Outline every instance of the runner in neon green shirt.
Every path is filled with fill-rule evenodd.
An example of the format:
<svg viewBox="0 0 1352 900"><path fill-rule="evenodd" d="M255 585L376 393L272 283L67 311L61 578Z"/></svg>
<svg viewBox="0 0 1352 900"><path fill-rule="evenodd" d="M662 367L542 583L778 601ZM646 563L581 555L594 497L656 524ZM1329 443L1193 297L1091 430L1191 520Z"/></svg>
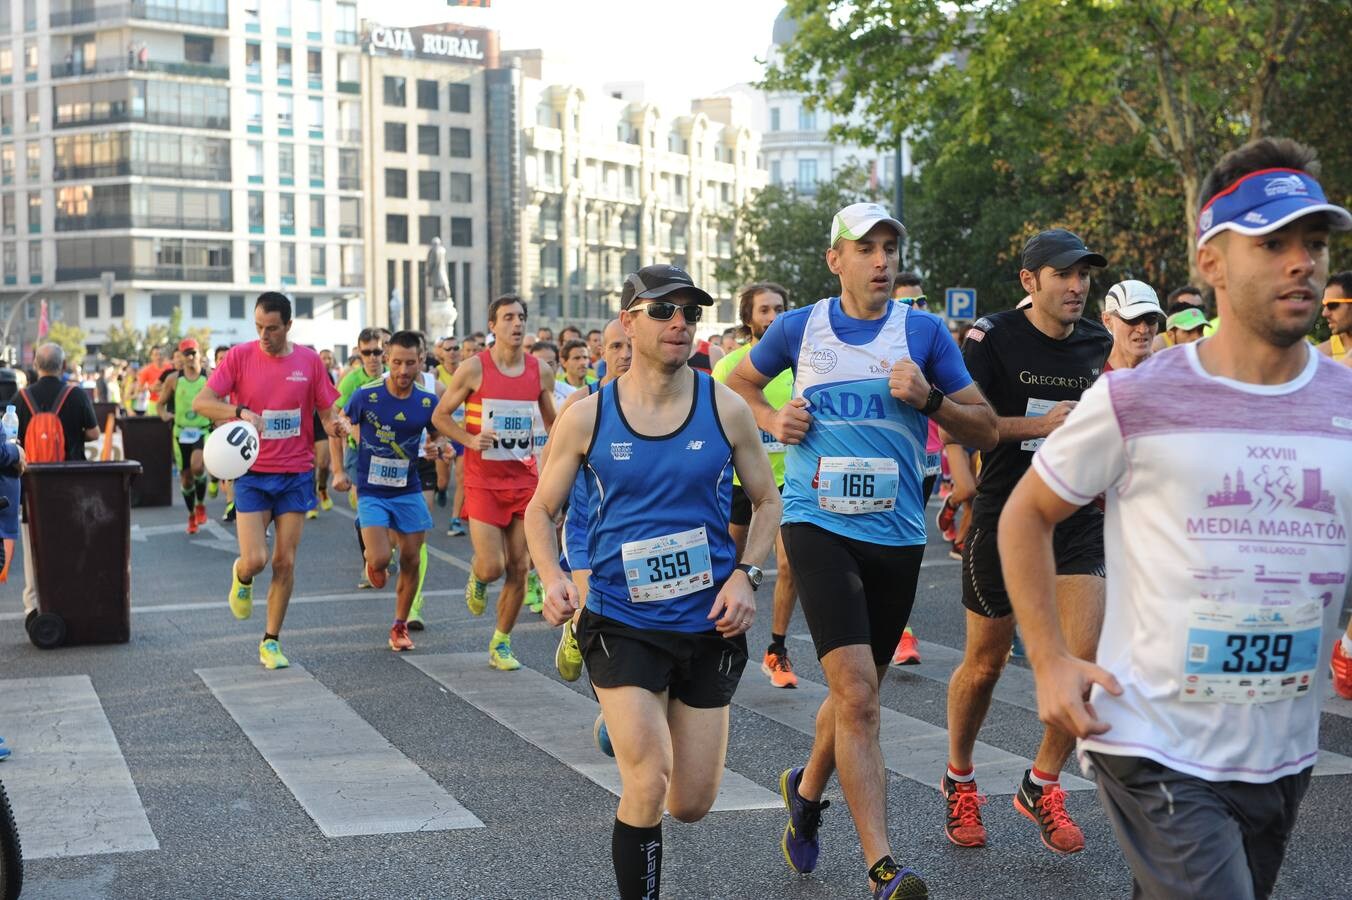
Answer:
<svg viewBox="0 0 1352 900"><path fill-rule="evenodd" d="M205 501L207 482L203 456L206 439L211 429L211 420L193 411L193 400L206 383L207 377L203 370L200 348L195 338L185 338L177 347L183 355L183 369L167 377L162 390L162 396L172 396L174 400L172 415L167 408L168 404L161 404L157 410L161 418L173 422L172 436L174 453L180 473L181 491L188 513L187 534L195 534L206 519Z"/></svg>
<svg viewBox="0 0 1352 900"><path fill-rule="evenodd" d="M776 563L778 571L775 584L772 620L772 639L763 659L761 670L778 688L796 688L797 680L789 660L785 639L796 599L795 584L782 539L776 540ZM751 334L751 341L720 359L712 370L713 378L723 383L778 315L785 311L789 291L779 285L768 281L748 285L740 294L739 314L741 323ZM735 474L729 530L736 544L737 558L741 560L751 516L751 505ZM765 399L777 410L792 398L794 376L792 370L785 369L764 388ZM783 491L785 446L772 435L762 431L762 442L768 454L777 485Z"/></svg>

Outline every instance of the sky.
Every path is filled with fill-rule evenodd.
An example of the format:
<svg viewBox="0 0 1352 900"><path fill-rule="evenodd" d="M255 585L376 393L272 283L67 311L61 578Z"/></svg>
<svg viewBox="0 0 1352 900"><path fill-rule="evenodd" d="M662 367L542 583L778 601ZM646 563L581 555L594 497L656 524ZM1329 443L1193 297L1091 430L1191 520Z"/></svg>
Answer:
<svg viewBox="0 0 1352 900"><path fill-rule="evenodd" d="M442 0L361 0L359 15L385 24L407 26L450 21L499 31L502 50L544 48L549 58L561 57L576 69L583 86L614 82L643 81L650 99L685 104L692 98L711 95L733 84L759 78L774 20L783 6L782 0L529 0L493 0L490 9L450 7Z"/></svg>

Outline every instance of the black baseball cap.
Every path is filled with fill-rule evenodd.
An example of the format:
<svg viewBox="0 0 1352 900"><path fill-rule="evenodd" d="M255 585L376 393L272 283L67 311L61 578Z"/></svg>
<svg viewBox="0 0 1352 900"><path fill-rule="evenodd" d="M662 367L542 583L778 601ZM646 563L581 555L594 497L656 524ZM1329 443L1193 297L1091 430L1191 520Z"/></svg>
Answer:
<svg viewBox="0 0 1352 900"><path fill-rule="evenodd" d="M1079 236L1065 229L1049 229L1036 234L1025 243L1022 253L1021 268L1037 273L1044 265L1059 270L1066 269L1082 261L1099 268L1105 268L1108 264L1105 257L1088 249Z"/></svg>
<svg viewBox="0 0 1352 900"><path fill-rule="evenodd" d="M657 264L644 267L626 277L623 287L620 306L622 310L628 310L637 300L650 299L658 299L679 291L684 291L696 297L699 305L712 306L716 302L709 294L696 286L688 273L679 267L665 264Z"/></svg>

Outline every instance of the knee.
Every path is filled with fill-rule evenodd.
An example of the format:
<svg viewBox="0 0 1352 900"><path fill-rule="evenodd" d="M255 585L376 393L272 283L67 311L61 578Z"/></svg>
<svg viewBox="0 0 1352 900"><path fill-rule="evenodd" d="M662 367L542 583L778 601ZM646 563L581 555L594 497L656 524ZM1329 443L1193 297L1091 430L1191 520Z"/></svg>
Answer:
<svg viewBox="0 0 1352 900"><path fill-rule="evenodd" d="M291 578L294 574L294 569L295 559L294 554L276 554L272 560L272 574L274 579L286 579Z"/></svg>
<svg viewBox="0 0 1352 900"><path fill-rule="evenodd" d="M967 656L963 661L960 668L960 677L981 690L992 690L1002 674L1006 659L1004 656L990 657L975 657ZM955 672L955 678L959 676Z"/></svg>
<svg viewBox="0 0 1352 900"><path fill-rule="evenodd" d="M661 765L643 766L639 771L631 773L623 782L623 790L627 797L640 806L645 815L660 816L667 801L667 794L670 784L670 770ZM676 811L672 809L672 814L676 817Z"/></svg>
<svg viewBox="0 0 1352 900"><path fill-rule="evenodd" d="M843 685L838 689L833 688L830 695L836 710L836 718L838 730L842 725L848 730L858 730L876 731L880 720L878 687L861 677Z"/></svg>
<svg viewBox="0 0 1352 900"><path fill-rule="evenodd" d="M503 560L499 557L485 557L481 558L476 555L474 560L476 577L485 582L492 582L502 577L504 570Z"/></svg>
<svg viewBox="0 0 1352 900"><path fill-rule="evenodd" d="M241 553L239 567L241 574L251 575L259 573L266 567L268 559L265 550L246 550Z"/></svg>
<svg viewBox="0 0 1352 900"><path fill-rule="evenodd" d="M529 563L527 557L509 559L506 566L506 574L509 580L520 581L525 579L528 571Z"/></svg>
<svg viewBox="0 0 1352 900"><path fill-rule="evenodd" d="M368 545L366 549L367 561L372 568L377 570L381 570L389 566L392 554L389 548L381 549Z"/></svg>
<svg viewBox="0 0 1352 900"><path fill-rule="evenodd" d="M408 571L416 573L421 565L421 553L419 548L414 548L410 550L401 549L399 556L401 570Z"/></svg>
<svg viewBox="0 0 1352 900"><path fill-rule="evenodd" d="M668 797L668 803L667 810L674 819L684 823L693 823L701 820L711 809L718 791L714 790L704 797L684 797L680 798Z"/></svg>

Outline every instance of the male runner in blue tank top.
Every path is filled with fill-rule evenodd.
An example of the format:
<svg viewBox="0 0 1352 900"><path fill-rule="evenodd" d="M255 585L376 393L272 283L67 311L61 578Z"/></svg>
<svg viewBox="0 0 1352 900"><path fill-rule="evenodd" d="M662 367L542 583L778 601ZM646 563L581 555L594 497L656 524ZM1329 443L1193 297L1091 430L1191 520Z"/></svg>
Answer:
<svg viewBox="0 0 1352 900"><path fill-rule="evenodd" d="M579 604L577 588L559 567L554 519L584 465L597 493L587 548L593 574L576 634L607 725L624 786L612 835L612 859L622 899L658 897L661 866L661 822L664 809L681 822L698 821L716 799L726 751L730 702L747 659L746 633L754 617L759 568L738 561L727 528L734 468L754 507L744 559L763 560L772 549L782 506L755 421L734 393L688 366L695 325L712 299L675 266L653 265L627 277L621 296L621 321L634 346L630 371L571 406L553 431L545 470L526 512L526 537L547 588L544 616L553 626L567 622Z"/></svg>
<svg viewBox="0 0 1352 900"><path fill-rule="evenodd" d="M826 264L840 279L842 294L781 315L727 380L750 406L760 427L786 443L783 539L798 582L800 602L831 692L817 716L815 741L807 765L783 772L780 788L790 815L781 846L793 871L806 874L816 867L822 791L835 770L859 834L875 898L926 898L922 879L893 860L886 830L886 775L879 742L879 686L910 614L926 541L924 481L928 416L963 444L988 448L996 442L995 416L972 381L942 320L891 300L903 226L878 203L856 203L834 216ZM777 411L766 401L761 389L780 372L791 367L795 374L793 399Z"/></svg>

